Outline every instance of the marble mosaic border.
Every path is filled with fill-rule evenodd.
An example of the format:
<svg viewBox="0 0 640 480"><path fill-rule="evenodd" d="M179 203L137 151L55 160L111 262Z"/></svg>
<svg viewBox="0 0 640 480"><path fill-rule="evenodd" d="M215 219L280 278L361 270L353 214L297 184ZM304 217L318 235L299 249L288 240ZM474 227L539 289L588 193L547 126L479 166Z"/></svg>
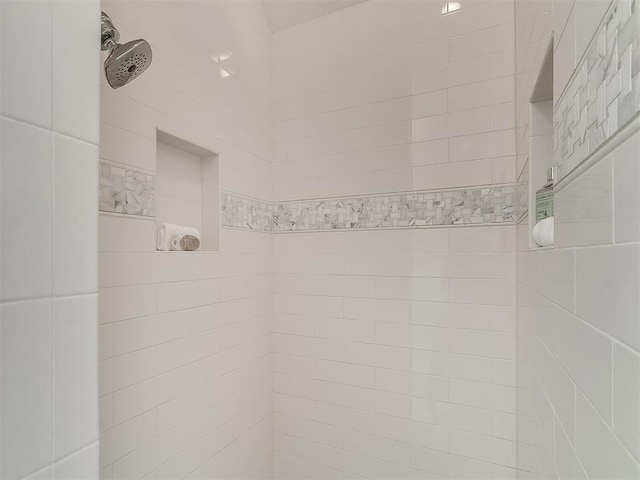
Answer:
<svg viewBox="0 0 640 480"><path fill-rule="evenodd" d="M516 213L517 224L521 223L526 219L528 219L529 203L529 161L527 161L520 175L516 184Z"/></svg>
<svg viewBox="0 0 640 480"><path fill-rule="evenodd" d="M244 228L253 230L264 231L273 231L273 217L275 204L257 199L239 195L234 193L223 191L221 194L221 226L226 227Z"/></svg>
<svg viewBox="0 0 640 480"><path fill-rule="evenodd" d="M516 185L498 185L463 189L450 189L438 191L423 191L282 202L270 202L226 191L221 192L221 226L268 232L280 232L433 227L465 225L510 224L516 221ZM156 216L156 206L155 175L102 161L100 165L100 186L99 210L105 212L152 218Z"/></svg>
<svg viewBox="0 0 640 480"><path fill-rule="evenodd" d="M554 109L554 154L558 169L558 179L562 180L622 127L640 112L640 0L614 0L566 88Z"/></svg>
<svg viewBox="0 0 640 480"><path fill-rule="evenodd" d="M511 185L495 187L415 192L273 203L269 203L225 191L222 196L222 226L277 232L343 230L434 227L462 225L510 224L515 222L515 187Z"/></svg>
<svg viewBox="0 0 640 480"><path fill-rule="evenodd" d="M155 175L143 172L127 167L100 161L99 168L99 211L149 217L155 217Z"/></svg>

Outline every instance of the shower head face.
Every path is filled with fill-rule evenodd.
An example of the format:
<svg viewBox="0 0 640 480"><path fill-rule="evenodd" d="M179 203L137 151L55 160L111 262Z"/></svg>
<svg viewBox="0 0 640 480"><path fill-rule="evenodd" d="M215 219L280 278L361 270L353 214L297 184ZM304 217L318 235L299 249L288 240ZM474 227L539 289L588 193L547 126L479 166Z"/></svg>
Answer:
<svg viewBox="0 0 640 480"><path fill-rule="evenodd" d="M152 59L152 52L149 43L145 40L139 39L115 46L105 61L105 72L107 80L110 86L115 89L122 87L134 79L143 72L150 66Z"/></svg>

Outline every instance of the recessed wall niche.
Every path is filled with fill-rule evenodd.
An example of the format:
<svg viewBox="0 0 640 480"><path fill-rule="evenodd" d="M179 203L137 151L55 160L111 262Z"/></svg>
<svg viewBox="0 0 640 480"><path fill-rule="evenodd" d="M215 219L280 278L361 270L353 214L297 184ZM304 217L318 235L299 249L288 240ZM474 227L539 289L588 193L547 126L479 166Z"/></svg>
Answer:
<svg viewBox="0 0 640 480"><path fill-rule="evenodd" d="M172 135L158 130L156 138L157 149L156 201L157 222L178 224L198 228L201 235L201 251L219 251L220 210L219 159L217 154Z"/></svg>
<svg viewBox="0 0 640 480"><path fill-rule="evenodd" d="M529 172L529 221L530 231L536 224L536 192L547 182L547 169L554 167L553 90L553 37L548 46L537 77L530 99L530 149ZM529 248L540 248L529 234Z"/></svg>

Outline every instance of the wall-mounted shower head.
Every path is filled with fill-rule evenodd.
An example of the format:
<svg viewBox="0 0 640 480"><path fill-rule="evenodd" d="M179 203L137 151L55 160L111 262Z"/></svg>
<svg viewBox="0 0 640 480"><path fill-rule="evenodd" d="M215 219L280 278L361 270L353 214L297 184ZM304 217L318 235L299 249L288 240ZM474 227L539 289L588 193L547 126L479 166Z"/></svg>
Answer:
<svg viewBox="0 0 640 480"><path fill-rule="evenodd" d="M110 53L105 61L104 67L107 80L110 86L115 89L121 87L134 79L143 72L150 66L152 59L152 53L150 45L146 40L140 39L131 41L124 44L118 44L119 33L108 16L102 11L101 26L101 34L102 50L108 50Z"/></svg>

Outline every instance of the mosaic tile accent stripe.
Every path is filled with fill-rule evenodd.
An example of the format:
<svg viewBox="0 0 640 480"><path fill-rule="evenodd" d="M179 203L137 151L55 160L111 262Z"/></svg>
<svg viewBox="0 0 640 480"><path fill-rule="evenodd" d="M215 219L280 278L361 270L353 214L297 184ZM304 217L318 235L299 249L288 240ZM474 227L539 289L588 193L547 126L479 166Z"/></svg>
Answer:
<svg viewBox="0 0 640 480"><path fill-rule="evenodd" d="M612 4L581 62L576 68L574 75L554 110L555 160L558 165L558 178L562 179L640 111L640 0L616 0Z"/></svg>
<svg viewBox="0 0 640 480"><path fill-rule="evenodd" d="M271 204L229 193L223 193L222 218L223 226L255 229L273 232L378 228L420 227L457 225L514 223L515 219L515 189L512 185L503 187L435 192L419 192L319 200L312 200Z"/></svg>
<svg viewBox="0 0 640 480"><path fill-rule="evenodd" d="M367 228L410 227L497 223L513 222L515 212L513 186L493 189L480 189L437 192L412 193L289 203L275 205L274 218L274 231L349 229Z"/></svg>
<svg viewBox="0 0 640 480"><path fill-rule="evenodd" d="M442 226L451 225L496 224L514 223L516 213L516 186L499 186L492 188L478 188L433 192L418 192L273 203L228 192L221 192L221 226L272 232L327 230ZM106 212L151 217L155 217L155 175L100 162L100 187L99 210Z"/></svg>
<svg viewBox="0 0 640 480"><path fill-rule="evenodd" d="M274 205L271 203L227 192L223 192L221 196L221 217L223 226L241 228L245 228L264 231L272 231L273 223L273 219Z"/></svg>
<svg viewBox="0 0 640 480"><path fill-rule="evenodd" d="M155 217L155 176L131 169L100 162L99 191L99 210L101 211L151 217Z"/></svg>
<svg viewBox="0 0 640 480"><path fill-rule="evenodd" d="M529 206L529 164L527 160L521 173L516 186L517 197L516 200L517 213L516 217L519 224L521 222L527 217Z"/></svg>

